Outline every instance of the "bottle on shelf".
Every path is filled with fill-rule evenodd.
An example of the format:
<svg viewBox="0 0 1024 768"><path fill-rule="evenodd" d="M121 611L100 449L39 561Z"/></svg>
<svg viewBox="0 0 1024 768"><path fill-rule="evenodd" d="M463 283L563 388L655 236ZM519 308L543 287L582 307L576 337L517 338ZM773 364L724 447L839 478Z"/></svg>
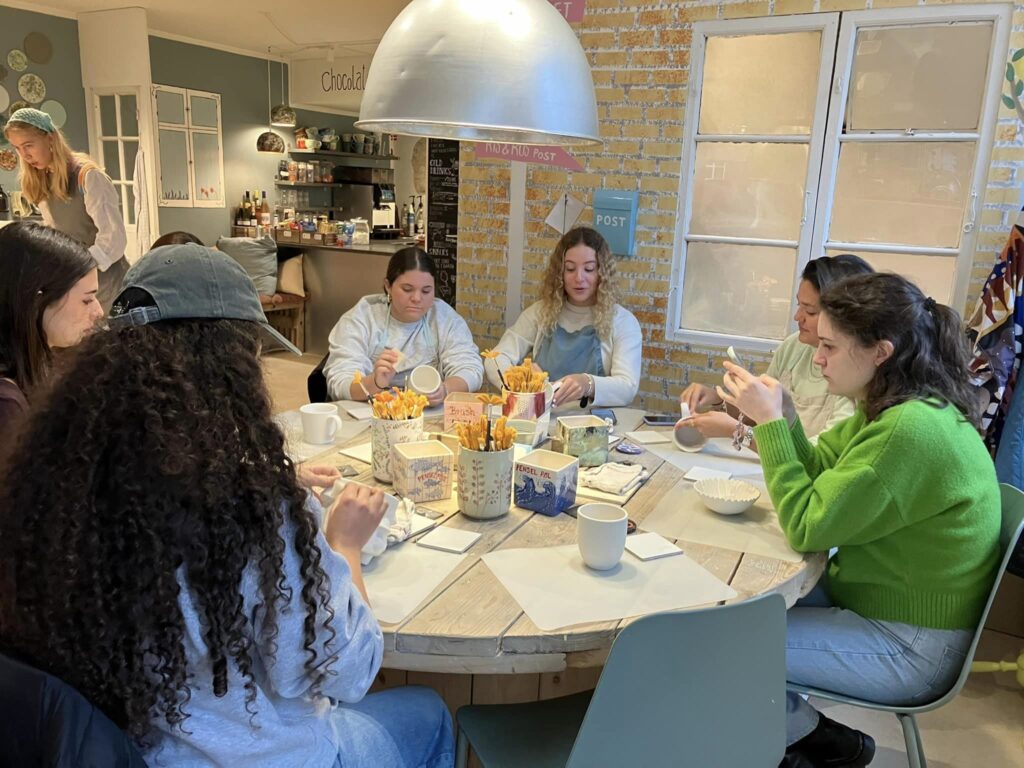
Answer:
<svg viewBox="0 0 1024 768"><path fill-rule="evenodd" d="M246 191L240 208L239 225L242 226L250 226L252 215L252 204L249 191Z"/></svg>
<svg viewBox="0 0 1024 768"><path fill-rule="evenodd" d="M10 219L10 208L8 196L0 184L0 221L6 221Z"/></svg>
<svg viewBox="0 0 1024 768"><path fill-rule="evenodd" d="M415 218L415 230L416 234L423 234L425 231L425 222L424 209L422 201L422 195L420 196Z"/></svg>
<svg viewBox="0 0 1024 768"><path fill-rule="evenodd" d="M265 190L261 193L260 218L260 226L267 229L271 224L271 214Z"/></svg>
<svg viewBox="0 0 1024 768"><path fill-rule="evenodd" d="M403 203L402 209L401 213L400 224L403 228L406 227L408 219L409 207L408 203Z"/></svg>
<svg viewBox="0 0 1024 768"><path fill-rule="evenodd" d="M410 196L410 203L409 208L406 214L405 225L406 223L406 232L407 236L412 236L415 232L415 196Z"/></svg>

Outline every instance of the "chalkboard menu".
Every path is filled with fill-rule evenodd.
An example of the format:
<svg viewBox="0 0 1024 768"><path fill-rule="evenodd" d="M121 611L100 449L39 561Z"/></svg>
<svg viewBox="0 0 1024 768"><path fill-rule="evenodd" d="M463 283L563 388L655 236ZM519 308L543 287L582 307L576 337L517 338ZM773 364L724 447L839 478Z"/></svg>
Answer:
<svg viewBox="0 0 1024 768"><path fill-rule="evenodd" d="M436 288L436 295L451 305L455 305L457 270L457 246L459 171L459 142L451 140L429 139L428 156L428 180L427 251L435 261L438 273Z"/></svg>

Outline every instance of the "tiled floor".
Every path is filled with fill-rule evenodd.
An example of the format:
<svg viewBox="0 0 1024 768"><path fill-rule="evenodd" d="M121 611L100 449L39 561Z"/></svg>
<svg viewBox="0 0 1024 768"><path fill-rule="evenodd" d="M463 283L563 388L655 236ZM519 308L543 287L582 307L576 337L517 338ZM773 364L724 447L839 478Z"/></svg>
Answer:
<svg viewBox="0 0 1024 768"><path fill-rule="evenodd" d="M919 718L929 768L1024 768L1024 687L1018 686L1012 673L972 674L962 693L949 705ZM823 702L816 702L819 707L834 719L870 733L876 740L878 751L871 768L904 768L907 764L901 728L895 716ZM265 356L264 363L275 411L294 409L307 402L305 378L319 361L319 355L306 355L301 358L280 354ZM1015 660L1024 647L1024 638L990 631L983 638L977 657L982 660Z"/></svg>

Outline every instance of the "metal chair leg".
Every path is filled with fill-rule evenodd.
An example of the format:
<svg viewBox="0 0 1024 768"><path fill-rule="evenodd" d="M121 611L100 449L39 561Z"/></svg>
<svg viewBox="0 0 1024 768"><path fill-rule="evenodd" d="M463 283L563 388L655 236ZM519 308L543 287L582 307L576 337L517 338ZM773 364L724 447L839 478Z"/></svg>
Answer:
<svg viewBox="0 0 1024 768"><path fill-rule="evenodd" d="M469 743L463 730L457 726L458 730L457 737L456 753L455 768L467 768L468 764L469 747Z"/></svg>
<svg viewBox="0 0 1024 768"><path fill-rule="evenodd" d="M911 714L897 714L903 730L908 760L910 768L927 768L927 764L920 734L915 717Z"/></svg>

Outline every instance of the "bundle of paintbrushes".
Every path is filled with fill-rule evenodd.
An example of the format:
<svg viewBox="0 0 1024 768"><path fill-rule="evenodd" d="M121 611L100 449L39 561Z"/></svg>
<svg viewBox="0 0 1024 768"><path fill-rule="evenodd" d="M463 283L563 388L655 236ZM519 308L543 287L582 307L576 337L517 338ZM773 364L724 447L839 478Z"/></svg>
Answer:
<svg viewBox="0 0 1024 768"><path fill-rule="evenodd" d="M511 366L503 372L503 379L506 389L512 392L521 393L535 393L543 391L548 379L548 372L533 370L532 358L525 358L522 364Z"/></svg>
<svg viewBox="0 0 1024 768"><path fill-rule="evenodd" d="M409 390L400 390L396 387L389 390L385 390L378 393L372 398L371 404L374 416L379 419L396 420L403 420L414 419L422 416L424 408L428 406L428 399L424 396Z"/></svg>
<svg viewBox="0 0 1024 768"><path fill-rule="evenodd" d="M506 450L512 446L517 433L515 428L507 426L508 417L500 416L493 425L486 416L481 416L478 421L454 425L462 448L474 451L485 451L496 452Z"/></svg>

